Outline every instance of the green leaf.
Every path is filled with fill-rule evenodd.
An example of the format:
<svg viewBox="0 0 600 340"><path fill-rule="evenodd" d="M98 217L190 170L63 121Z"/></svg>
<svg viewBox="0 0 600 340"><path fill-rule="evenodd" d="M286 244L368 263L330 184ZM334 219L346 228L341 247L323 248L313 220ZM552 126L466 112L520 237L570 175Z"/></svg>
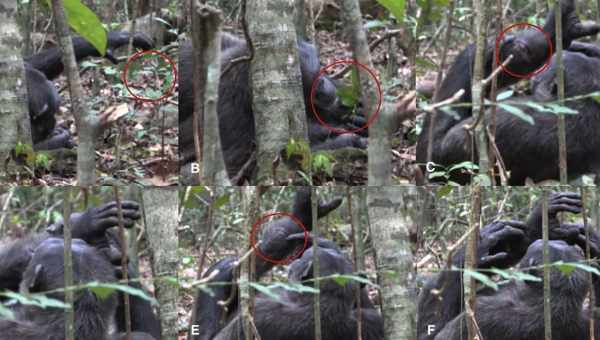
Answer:
<svg viewBox="0 0 600 340"><path fill-rule="evenodd" d="M42 294L31 294L33 295L26 294L22 294L10 291L2 292L2 295L15 300L19 303L25 305L32 305L37 306L44 309L48 307L53 308L57 308L66 309L70 306L66 304L63 301L51 298L49 298Z"/></svg>
<svg viewBox="0 0 600 340"><path fill-rule="evenodd" d="M497 101L501 101L509 98L513 96L514 92L513 90L507 90L509 91L505 91L497 95L496 99Z"/></svg>
<svg viewBox="0 0 600 340"><path fill-rule="evenodd" d="M466 269L464 269L465 275L469 277L472 277L486 286L495 290L499 289L497 283L492 280L486 275L479 272L474 271Z"/></svg>
<svg viewBox="0 0 600 340"><path fill-rule="evenodd" d="M436 196L437 199L440 199L446 196L453 190L453 186L446 184L437 191Z"/></svg>
<svg viewBox="0 0 600 340"><path fill-rule="evenodd" d="M220 196L214 201L213 206L214 209L218 209L220 208L230 201L230 195L228 194L224 194Z"/></svg>
<svg viewBox="0 0 600 340"><path fill-rule="evenodd" d="M452 171L460 169L473 170L477 170L479 169L478 165L470 161L466 161L456 164L449 168L448 172L452 172Z"/></svg>
<svg viewBox="0 0 600 340"><path fill-rule="evenodd" d="M437 69L437 65L428 59L427 58L417 57L415 61L415 63L417 67L417 69L421 70L428 69L432 70Z"/></svg>
<svg viewBox="0 0 600 340"><path fill-rule="evenodd" d="M377 0L380 4L390 11L397 21L399 23L403 22L403 19L405 11L405 0Z"/></svg>
<svg viewBox="0 0 600 340"><path fill-rule="evenodd" d="M108 283L101 283L93 281L95 282L90 282L80 287L77 287L77 289L84 288L89 289L96 294L99 298L103 299L107 297L115 290L123 292L133 296L136 296L152 303L153 304L157 304L155 299L147 295L144 291L140 289L134 288L130 286L122 284Z"/></svg>
<svg viewBox="0 0 600 340"><path fill-rule="evenodd" d="M281 298L279 294L277 294L273 293L271 288L255 283L251 282L248 283L249 286L266 295L277 301L281 301Z"/></svg>
<svg viewBox="0 0 600 340"><path fill-rule="evenodd" d="M534 121L532 117L528 114L527 114L519 108L515 106L504 103L499 103L498 106L508 112L519 118L532 125L534 125Z"/></svg>
<svg viewBox="0 0 600 340"><path fill-rule="evenodd" d="M558 104L552 103L548 103L547 106L551 109L553 113L558 114L578 114L578 111L572 109Z"/></svg>
<svg viewBox="0 0 600 340"><path fill-rule="evenodd" d="M91 44L99 51L101 55L105 55L107 46L107 34L101 22L93 11L92 11L79 0L64 0L64 7L68 22L72 29ZM48 6L51 8L50 0L47 0Z"/></svg>
<svg viewBox="0 0 600 340"><path fill-rule="evenodd" d="M16 319L13 311L7 308L1 303L0 304L0 317L12 320Z"/></svg>

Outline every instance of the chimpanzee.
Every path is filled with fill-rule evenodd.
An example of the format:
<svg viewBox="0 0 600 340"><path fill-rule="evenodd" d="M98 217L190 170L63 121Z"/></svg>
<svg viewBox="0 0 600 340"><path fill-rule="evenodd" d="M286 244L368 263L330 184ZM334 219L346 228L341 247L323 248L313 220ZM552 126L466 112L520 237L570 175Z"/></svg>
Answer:
<svg viewBox="0 0 600 340"><path fill-rule="evenodd" d="M523 185L527 178L537 181L558 178L558 144L556 116L538 107L527 106L526 102L556 99L556 92L542 91L551 87L557 63L552 59L550 67L538 77L539 88L534 96L516 98L519 107L534 119L533 126L501 107L497 108L495 142L506 167L510 172L509 185ZM567 115L566 122L568 170L570 175L575 176L587 173L600 173L600 159L590 156L596 154L600 144L594 128L600 126L600 121L596 113L600 108L594 100L567 101L566 106L580 112L576 115ZM438 165L447 166L472 159L471 140L464 126L473 123L471 107L453 107L456 117L437 110L433 128L432 145L432 161ZM514 57L507 69L520 74L527 74L542 66L549 56L549 45L541 32L530 30L506 38L502 43L500 53L502 61L512 53ZM566 96L589 93L600 89L594 80L598 75L598 59L568 51L564 52ZM439 102L451 97L461 88L466 92L457 103L471 103L471 80L475 46L470 44L457 58L444 79L434 101ZM564 0L560 2L562 10L563 45L566 49L581 46L579 42L571 43L578 38L600 32L600 25L593 24L585 25L580 22L575 11L574 0ZM417 162L422 165L426 162L429 131L432 115L426 115L417 146ZM555 30L554 10L549 12L543 31L549 34L554 45ZM485 57L485 76L489 75L493 67L493 44L489 44ZM499 89L520 80L502 71L498 77ZM457 170L450 174L453 181L464 183L469 182L469 177Z"/></svg>
<svg viewBox="0 0 600 340"><path fill-rule="evenodd" d="M70 216L70 221L72 228L72 238L81 240L91 247L110 265L115 266L112 270L113 281L119 278L122 253L120 241L113 230L108 230L118 225L118 215L116 202L110 202L98 207L92 207L81 213L75 213ZM48 227L46 232L10 242L0 246L0 290L18 291L19 287L25 279L25 269L30 265L36 249L48 238L62 238L63 223L59 222ZM134 296L130 296L131 318L132 330L149 334L155 338L160 339L160 324L153 312L152 307L147 301ZM126 228L131 228L140 217L138 203L125 200L122 204L123 223ZM112 322L116 324L116 329L121 332L125 332L123 299L120 292L116 301L117 309L112 315ZM138 277L136 269L129 265L129 278ZM141 289L140 283L129 283L132 287Z"/></svg>
<svg viewBox="0 0 600 340"><path fill-rule="evenodd" d="M230 178L234 178L248 161L255 149L255 134L250 77L250 63L245 61L237 63L221 76L219 87L218 112L221 143L227 172ZM299 40L298 49L308 124L310 145L314 149L333 149L345 147L366 148L366 130L362 131L362 135L350 133L340 135L329 130L320 124L311 111L309 102L312 83L320 68L317 51L314 46ZM193 87L192 44L184 43L180 51L179 68L181 76L179 82L180 165L185 168L195 161L195 157L193 137L194 129L192 122L193 118ZM314 103L322 119L333 127L347 130L366 125L366 121L360 116L352 116L350 108L344 106L336 93L336 84L326 76L321 76L318 83ZM246 42L224 32L221 41L221 65L223 70L233 60L248 54ZM238 176L243 180L249 178L255 166L255 161L245 176Z"/></svg>
<svg viewBox="0 0 600 340"><path fill-rule="evenodd" d="M39 53L25 58L25 67L28 95L28 102L34 149L39 150L50 150L60 148L72 148L74 144L68 130L56 126L55 113L59 111L60 97L55 87L49 80L53 79L60 75L64 68L62 61L62 52L58 46L44 50ZM125 31L110 31L107 36L107 49L105 57L115 64L118 62L112 51L127 44L129 40L129 33ZM100 55L94 46L81 37L73 37L72 42L77 62L87 57ZM133 45L144 50L151 49L153 45L150 39L141 33L135 33L133 41Z"/></svg>
<svg viewBox="0 0 600 340"><path fill-rule="evenodd" d="M254 320L259 333L263 339L313 339L314 326L312 317L313 295L282 290L277 292L280 297L279 302L259 294L256 299ZM236 339L241 333L236 294L229 285L211 287L213 295L200 290L196 304L196 320L192 320L192 324L197 326L200 334L191 336L195 340ZM356 318L354 293L355 283L348 283L343 286L328 280L321 283L322 336L324 340L356 338ZM291 282L304 282L313 279L312 262L314 248L319 247L321 277L333 274L347 274L352 272L352 264L331 241L321 240L316 241L311 239L312 247L305 251L302 256L291 263L288 276ZM290 218L281 218L267 225L259 246L261 253L272 259L281 260L301 249L305 236L301 229ZM363 336L364 340L383 339L383 326L381 317L369 299L365 287L362 288L361 297ZM312 222L310 192L308 188L300 187L295 197L293 213L305 226L307 230L312 230ZM206 271L205 277L219 271L209 282L233 282L233 264L236 258L224 258ZM256 261L256 273L259 278L275 265L257 256ZM324 216L341 204L341 200L337 199L325 204L319 204L318 217ZM231 300L227 307L217 302Z"/></svg>
<svg viewBox="0 0 600 340"><path fill-rule="evenodd" d="M49 292L48 297L64 301L64 292L51 292L64 287L64 242L63 238L49 237L38 244L36 248L32 250L31 258L23 274L23 279L20 284L20 293L40 293ZM41 308L37 306L19 305L14 308L16 316L15 320L0 319L0 339L63 339L65 332L64 310L55 308ZM111 327L114 323L114 317L117 307L117 302L115 293L104 299L98 297L88 289L75 291L74 304L75 322L74 326L75 338L80 339L103 340L123 338L123 335L110 335ZM113 266L96 249L80 239L72 239L72 257L73 279L74 284L83 284L91 282L114 283L116 279ZM136 337L141 339L151 340L155 338L145 333L137 332Z"/></svg>
<svg viewBox="0 0 600 340"><path fill-rule="evenodd" d="M483 338L491 340L531 340L544 339L543 296L542 281L512 281L501 285L498 291L487 288L477 291L476 321ZM526 224L518 221L498 221L483 227L477 251L477 268L484 269L494 268L504 269L519 263L520 270L541 278L543 260L541 234L541 209L540 202L532 212ZM444 271L427 282L419 298L418 307L418 340L467 339L462 301L461 271ZM587 307L583 307L583 302L590 289L585 272L578 268L568 275L554 268L551 272L552 339L588 339ZM577 262L583 261L582 251L586 246L584 225L560 224L555 214L562 211L581 212L581 200L577 194L561 193L550 196L548 213L550 233L550 261ZM590 245L592 258L600 256L600 237L590 228ZM464 247L452 260L453 266L462 268L464 263ZM594 277L594 289L596 293L600 292L598 278Z"/></svg>

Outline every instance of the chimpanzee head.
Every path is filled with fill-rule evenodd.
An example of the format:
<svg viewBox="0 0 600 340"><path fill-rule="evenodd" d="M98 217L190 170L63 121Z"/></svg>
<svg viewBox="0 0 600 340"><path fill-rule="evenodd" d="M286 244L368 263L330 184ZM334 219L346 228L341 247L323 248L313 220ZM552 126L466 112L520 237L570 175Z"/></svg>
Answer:
<svg viewBox="0 0 600 340"><path fill-rule="evenodd" d="M320 277L324 277L336 274L350 274L353 270L352 265L348 258L335 247L324 247L324 244L319 243L318 253L320 268ZM305 251L302 256L291 263L288 274L288 279L292 282L302 282L308 285L315 284L310 280L314 279L313 266L314 265L313 258L315 245ZM320 286L321 294L329 296L335 296L343 299L347 299L350 304L354 293L355 282L349 281L342 284L336 282L332 279L321 280Z"/></svg>
<svg viewBox="0 0 600 340"><path fill-rule="evenodd" d="M44 292L59 289L64 287L64 240L60 238L51 237L40 243L34 251L31 259L24 273L22 281L20 285L20 291L27 293ZM114 267L95 249L82 240L78 239L72 239L72 257L73 279L74 284L82 284L94 281L108 283L116 281ZM60 299L65 295L62 293L53 293L52 296L56 298Z"/></svg>
<svg viewBox="0 0 600 340"><path fill-rule="evenodd" d="M554 265L551 269L551 276L550 281L553 294L573 294L580 295L582 299L586 295L588 288L588 284L584 270L577 268L568 273L560 270ZM567 263L576 263L584 260L583 254L581 249L575 246L571 246L562 240L551 240L548 242L550 261L551 264L560 261ZM519 267L526 272L543 279L543 241L539 239L530 245L524 257L520 262ZM543 281L526 281L528 286L540 289L543 285Z"/></svg>

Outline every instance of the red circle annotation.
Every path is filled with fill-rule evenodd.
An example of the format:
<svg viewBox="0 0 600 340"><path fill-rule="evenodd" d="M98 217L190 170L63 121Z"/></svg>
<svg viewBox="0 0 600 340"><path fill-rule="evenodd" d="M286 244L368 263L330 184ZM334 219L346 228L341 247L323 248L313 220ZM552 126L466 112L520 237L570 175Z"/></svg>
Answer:
<svg viewBox="0 0 600 340"><path fill-rule="evenodd" d="M338 60L322 68L312 83L309 101L310 103L310 107L312 111L319 123L331 131L337 134L356 133L369 127L378 117L382 104L382 92L381 85L374 71L365 65L353 59L346 60ZM365 70L375 82L377 88L378 98L378 103L374 114L370 115L368 120L364 126L353 129L345 129L335 128L326 123L322 118L316 108L314 100L319 79L326 74L326 71L338 65L348 65L348 64L357 66Z"/></svg>
<svg viewBox="0 0 600 340"><path fill-rule="evenodd" d="M122 76L122 80L127 90L134 99L138 101L147 102L160 102L165 99L172 95L175 89L177 82L177 69L173 60L166 54L156 50L148 50L144 51L140 51L134 54L128 59L123 71ZM129 68L131 63L145 55L156 55L163 59L170 65L173 76L173 80L171 86L166 91L163 95L158 98L152 98L142 97L134 93L130 88L127 80L127 76Z"/></svg>
<svg viewBox="0 0 600 340"><path fill-rule="evenodd" d="M260 218L253 224L252 229L250 236L250 240L251 246L259 257L268 262L278 265L283 265L288 264L297 258L301 256L308 246L308 242L309 234L307 230L301 221L297 217L292 214L284 212L273 212L265 215ZM261 225L265 223L269 219L276 216L281 216L290 218L292 222L299 226L303 230L304 234L304 242L303 246L300 250L293 254L283 259L275 259L264 254L261 251L257 246L256 237L257 234L260 229Z"/></svg>

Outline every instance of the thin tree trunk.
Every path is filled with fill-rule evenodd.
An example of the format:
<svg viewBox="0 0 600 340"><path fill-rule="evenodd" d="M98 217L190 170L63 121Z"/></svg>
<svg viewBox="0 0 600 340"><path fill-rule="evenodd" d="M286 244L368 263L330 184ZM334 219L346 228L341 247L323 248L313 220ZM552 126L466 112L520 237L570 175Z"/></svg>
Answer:
<svg viewBox="0 0 600 340"><path fill-rule="evenodd" d="M276 182L278 167L283 162L276 162L291 138L297 141L304 141L308 140L305 109L294 22L293 13L293 1L261 0L248 1L246 17L249 25L248 30L254 44L254 56L250 63L250 72L253 94L253 109L255 125L257 151L256 155L258 167L257 176L257 183L264 184L271 184ZM310 169L302 169L310 173Z"/></svg>
<svg viewBox="0 0 600 340"><path fill-rule="evenodd" d="M62 0L52 0L52 8L55 19L55 28L59 41L62 52L62 59L68 80L71 102L72 103L71 110L75 119L79 138L79 142L77 156L77 174L79 186L91 186L95 184L95 147L96 133L99 121L96 115L88 109L86 98L82 88L71 39Z"/></svg>
<svg viewBox="0 0 600 340"><path fill-rule="evenodd" d="M564 103L565 96L564 73L564 64L562 58L562 53L563 49L562 42L562 6L555 6L555 27L556 35L555 39L556 51L555 55L557 64L556 77L558 92L558 99L561 104ZM568 173L567 164L566 137L565 117L563 113L558 113L558 135L559 157L559 163L560 181L561 185L567 185L567 177Z"/></svg>
<svg viewBox="0 0 600 340"><path fill-rule="evenodd" d="M174 285L168 282L167 278L178 278L177 266L179 262L177 253L178 245L177 231L178 227L178 218L177 214L179 203L177 190L161 188L145 188L142 193L147 240L151 251L151 258L152 272L154 280L155 294L159 304L158 310L162 328L161 339L176 339L178 332L178 312L177 308L178 288Z"/></svg>
<svg viewBox="0 0 600 340"><path fill-rule="evenodd" d="M414 279L415 277L409 232L410 227L417 222L418 210L420 206L416 187L385 186L367 187L367 199L373 246L375 250L376 264L383 303L382 310L384 321L384 335L386 340L409 340L416 339L416 291Z"/></svg>
<svg viewBox="0 0 600 340"><path fill-rule="evenodd" d="M219 129L219 122L217 112L220 66L220 34L222 22L221 11L208 5L199 4L192 13L193 17L192 23L194 54L194 77L199 79L198 95L194 99L198 105L194 105L198 114L194 113L194 126L199 128L194 129L194 140L196 152L196 156L202 167L199 172L199 182L206 185L215 185L226 186L230 185L226 171L220 142L214 142L220 140ZM202 151L198 154L201 147Z"/></svg>
<svg viewBox="0 0 600 340"><path fill-rule="evenodd" d="M479 231L481 218L481 186L473 186L471 190L471 197L470 232L467 241L465 253L465 258L463 279L464 285L464 299L468 336L468 340L474 340L478 336L475 313L476 313L476 283L474 278L466 273L477 270L477 243L479 235Z"/></svg>
<svg viewBox="0 0 600 340"><path fill-rule="evenodd" d="M253 264L256 262L251 260L255 256L254 252L239 264L240 266L239 293L240 299L239 303L241 312L242 324L245 340L251 340L255 339L254 335L253 316L253 295L252 290L248 283L254 282L253 275L255 271ZM257 188L249 186L242 189L243 191L243 202L247 218L247 225L251 227L256 219L256 206L250 202L255 202L258 192ZM244 245L243 249L248 252L252 247L250 238L246 238L247 240Z"/></svg>
<svg viewBox="0 0 600 340"><path fill-rule="evenodd" d="M593 191L585 187L581 187L580 191L582 199L582 216L586 239L586 246L584 250L587 263L592 263L592 259L590 247L590 233L588 219L588 213L586 208L594 207L588 204L587 197L587 193ZM589 307L589 315L588 313L589 321L589 328L590 340L595 340L595 324L594 309ZM590 289L589 298L589 306L596 306L596 298L594 289ZM587 277L589 286L593 288L593 275L591 272L587 272Z"/></svg>
<svg viewBox="0 0 600 340"><path fill-rule="evenodd" d="M355 205L353 209L353 197L352 192L354 189L349 186L346 188L347 194L348 211L350 219L352 247L353 249L353 270L356 275L362 273L363 267L362 265L363 259L362 224L360 222L360 213L359 215L360 205ZM357 328L358 340L362 340L362 326L361 289L360 285L356 285L355 290L355 296L357 308L356 310ZM356 201L360 202L360 195L354 195L357 197ZM357 192L363 188L356 188Z"/></svg>
<svg viewBox="0 0 600 340"><path fill-rule="evenodd" d="M123 222L122 208L121 203L121 195L120 197L118 186L114 186L113 188L115 200L117 203L118 227L119 231L119 238L120 238L122 247L121 252L121 267L123 274L123 280L125 285L129 285L128 254L127 241L125 235L125 230ZM123 291L123 300L125 323L125 328L127 340L132 340L131 316L131 312L129 294Z"/></svg>
<svg viewBox="0 0 600 340"><path fill-rule="evenodd" d="M0 49L2 57L0 63L4 66L0 67L0 94L0 125L4 129L0 135L0 175L8 174L11 169L5 168L5 160L10 158L10 152L14 149L18 142L31 145L32 141L30 130L30 123L27 103L26 78L22 60L21 49L23 41L16 21L17 13L17 1L8 1L3 4L3 8L0 12L0 36L4 37L0 41Z"/></svg>
<svg viewBox="0 0 600 340"><path fill-rule="evenodd" d="M542 195L542 229L543 251L543 266L544 264L543 273L544 278L543 286L544 334L545 340L552 340L552 327L551 323L552 317L551 301L550 278L550 257L548 240L549 242L548 207L547 191L543 190Z"/></svg>
<svg viewBox="0 0 600 340"><path fill-rule="evenodd" d="M368 186L388 185L391 184L392 165L391 160L391 139L389 135L387 120L388 113L382 105L383 112L375 119L369 128L368 157ZM358 0L342 0L342 10L344 22L349 37L354 59L361 64L373 70L368 42L363 24L362 17ZM376 91L377 87L368 72L361 67L357 67L359 72L359 77L361 88L361 97L363 106L368 119L377 111L378 97L381 95Z"/></svg>
<svg viewBox="0 0 600 340"><path fill-rule="evenodd" d="M72 209L71 194L71 189L67 186L64 190L63 206L64 226L63 230L64 248L64 277L65 287L69 288L73 286L73 276L72 253L71 245L72 243L70 217ZM65 340L75 340L74 334L75 330L74 325L75 320L74 311L74 292L71 290L65 290L65 304L69 305L65 312Z"/></svg>
<svg viewBox="0 0 600 340"><path fill-rule="evenodd" d="M322 340L322 335L321 313L320 290L321 285L320 276L320 260L318 256L318 241L320 232L317 220L318 202L318 196L315 187L311 187L312 221L313 228L312 232L313 236L313 277L316 279L315 284L315 288L319 291L314 294L314 322L315 340Z"/></svg>
<svg viewBox="0 0 600 340"><path fill-rule="evenodd" d="M482 82L484 69L484 56L486 45L486 11L487 5L485 0L473 0L474 18L476 45L475 59L473 68L472 91L472 100L474 120L480 122L475 126L474 133L478 154L479 166L479 170L476 182L483 185L491 185L490 170L490 165L488 153L488 142L485 119L478 120L477 117L485 115L485 107L483 104L483 95L484 91Z"/></svg>

